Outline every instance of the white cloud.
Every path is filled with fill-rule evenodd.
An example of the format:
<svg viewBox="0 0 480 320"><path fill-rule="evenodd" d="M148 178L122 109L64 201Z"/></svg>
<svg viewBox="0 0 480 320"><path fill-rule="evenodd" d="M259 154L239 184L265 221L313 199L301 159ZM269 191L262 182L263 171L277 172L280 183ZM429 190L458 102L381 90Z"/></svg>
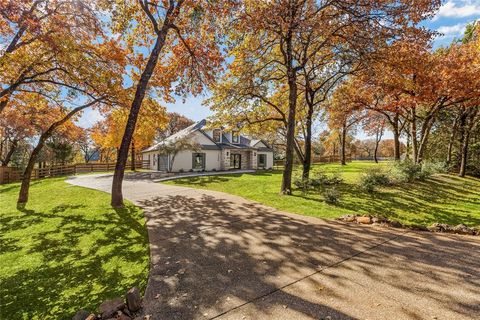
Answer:
<svg viewBox="0 0 480 320"><path fill-rule="evenodd" d="M461 36L464 32L467 24L465 23L460 23L455 25L447 26L442 26L437 29L438 33L444 34L439 37L443 38L459 36Z"/></svg>
<svg viewBox="0 0 480 320"><path fill-rule="evenodd" d="M80 117L75 123L79 126L83 128L90 128L96 123L104 119L104 116L96 109L86 109Z"/></svg>
<svg viewBox="0 0 480 320"><path fill-rule="evenodd" d="M434 19L436 20L442 17L453 18L462 18L472 16L480 15L480 2L477 0L459 0L455 1L449 0L441 6Z"/></svg>

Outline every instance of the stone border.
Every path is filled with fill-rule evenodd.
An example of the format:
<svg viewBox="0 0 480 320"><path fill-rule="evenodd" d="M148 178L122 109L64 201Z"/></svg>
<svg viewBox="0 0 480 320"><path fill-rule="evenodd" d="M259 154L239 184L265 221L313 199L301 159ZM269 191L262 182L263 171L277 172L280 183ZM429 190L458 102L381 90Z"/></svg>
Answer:
<svg viewBox="0 0 480 320"><path fill-rule="evenodd" d="M377 217L369 215L354 215L348 214L335 219L337 220L352 223L372 225L386 227L400 228L418 231L434 232L456 234L478 236L480 236L480 228L472 228L462 224L455 226L439 223L435 223L427 227L418 225L404 225L397 221L393 221L388 219L384 217Z"/></svg>
<svg viewBox="0 0 480 320"><path fill-rule="evenodd" d="M134 287L126 292L125 299L118 298L107 300L100 304L98 314L96 314L86 310L79 310L72 318L72 320L105 320L103 319L112 320L116 319L119 320L129 320L133 319L141 312L142 306L142 299L138 287Z"/></svg>

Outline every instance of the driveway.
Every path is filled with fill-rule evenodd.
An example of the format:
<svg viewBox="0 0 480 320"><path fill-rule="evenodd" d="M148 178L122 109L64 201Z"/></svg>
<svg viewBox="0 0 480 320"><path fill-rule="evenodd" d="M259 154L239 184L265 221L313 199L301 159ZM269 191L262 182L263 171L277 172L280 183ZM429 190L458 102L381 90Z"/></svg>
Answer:
<svg viewBox="0 0 480 320"><path fill-rule="evenodd" d="M127 177L123 184L124 196L144 209L150 242L151 258L151 270L145 296L145 313L154 319L480 319L480 239L475 237L425 233L350 224L308 217L282 212L239 197L217 192L165 185L142 179ZM68 183L110 192L112 175L87 175L68 178Z"/></svg>

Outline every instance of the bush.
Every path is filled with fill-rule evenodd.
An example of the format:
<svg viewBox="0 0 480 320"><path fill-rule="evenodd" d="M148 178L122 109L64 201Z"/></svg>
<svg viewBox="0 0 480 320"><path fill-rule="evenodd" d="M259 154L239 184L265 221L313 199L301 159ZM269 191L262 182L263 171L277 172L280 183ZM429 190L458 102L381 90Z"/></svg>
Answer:
<svg viewBox="0 0 480 320"><path fill-rule="evenodd" d="M329 186L334 186L339 184L343 182L343 180L338 172L330 175L328 175L320 171L318 171L313 174L313 178L303 179L301 175L294 176L293 183L303 194L307 194L309 190L322 190Z"/></svg>
<svg viewBox="0 0 480 320"><path fill-rule="evenodd" d="M319 188L327 186L337 185L343 182L343 178L342 178L340 173L336 172L330 175L328 175L322 171L318 171L314 173L314 177L311 180L313 186L317 188Z"/></svg>
<svg viewBox="0 0 480 320"><path fill-rule="evenodd" d="M294 176L293 183L294 185L297 189L301 190L302 194L304 194L308 193L308 190L313 189L313 187L311 179L304 179L300 176L296 176L295 178Z"/></svg>
<svg viewBox="0 0 480 320"><path fill-rule="evenodd" d="M416 164L408 159L402 162L395 162L391 170L391 176L395 182L413 182L418 180L422 181L428 178L432 175L436 173L444 173L448 171L447 166L444 162L432 162L426 161L421 164Z"/></svg>
<svg viewBox="0 0 480 320"><path fill-rule="evenodd" d="M448 167L446 163L447 162L433 162L427 161L422 164L422 172L427 172L431 175L437 173L447 173L448 171Z"/></svg>
<svg viewBox="0 0 480 320"><path fill-rule="evenodd" d="M341 195L339 191L334 187L330 188L327 188L323 193L324 198L326 203L331 204L336 204L340 201Z"/></svg>
<svg viewBox="0 0 480 320"><path fill-rule="evenodd" d="M392 177L395 182L412 182L419 179L421 175L422 165L416 164L411 160L407 159L403 161L396 161L393 165L390 171Z"/></svg>
<svg viewBox="0 0 480 320"><path fill-rule="evenodd" d="M370 193L374 191L377 186L383 186L390 185L391 181L387 173L381 170L375 169L371 169L364 173L360 178L360 187L364 190Z"/></svg>

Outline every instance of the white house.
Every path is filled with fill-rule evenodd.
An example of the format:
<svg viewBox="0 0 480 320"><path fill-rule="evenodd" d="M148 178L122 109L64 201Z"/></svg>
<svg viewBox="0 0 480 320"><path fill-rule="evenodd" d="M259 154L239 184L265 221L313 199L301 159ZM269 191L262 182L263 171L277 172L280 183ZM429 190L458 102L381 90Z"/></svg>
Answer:
<svg viewBox="0 0 480 320"><path fill-rule="evenodd" d="M240 134L238 130L211 129L205 130L206 120L202 120L170 136L164 140L142 151L144 163L148 162L150 169L158 171L169 171L170 166L172 172L203 171L215 171L237 169L270 169L273 165L273 149L262 140L250 139ZM173 143L185 137L199 146L199 150L193 151L180 151L175 155L162 153L162 146Z"/></svg>

